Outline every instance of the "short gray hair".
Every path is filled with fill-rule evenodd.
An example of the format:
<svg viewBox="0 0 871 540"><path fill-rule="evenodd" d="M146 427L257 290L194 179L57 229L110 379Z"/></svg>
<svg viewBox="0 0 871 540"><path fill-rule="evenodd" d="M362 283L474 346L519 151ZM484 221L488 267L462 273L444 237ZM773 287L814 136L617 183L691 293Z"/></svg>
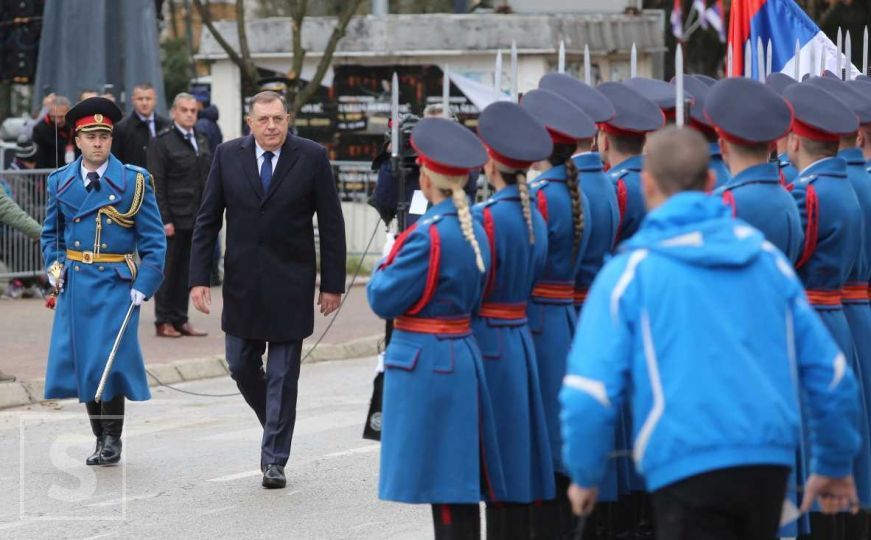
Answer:
<svg viewBox="0 0 871 540"><path fill-rule="evenodd" d="M255 104L259 103L264 104L271 103L275 101L280 101L284 109L285 113L289 112L287 103L284 97L279 93L269 90L265 90L256 94L251 98L249 111L253 110Z"/></svg>
<svg viewBox="0 0 871 540"><path fill-rule="evenodd" d="M64 106L68 107L71 105L70 101L67 97L60 95L56 95L53 100L53 106L59 107Z"/></svg>
<svg viewBox="0 0 871 540"><path fill-rule="evenodd" d="M670 126L648 136L644 164L644 168L656 183L662 192L669 195L685 191L705 191L709 175L710 152L708 143L702 135L694 129L683 127Z"/></svg>
<svg viewBox="0 0 871 540"><path fill-rule="evenodd" d="M179 101L186 100L192 100L196 101L196 97L191 94L186 92L180 92L174 97L172 107L175 108Z"/></svg>

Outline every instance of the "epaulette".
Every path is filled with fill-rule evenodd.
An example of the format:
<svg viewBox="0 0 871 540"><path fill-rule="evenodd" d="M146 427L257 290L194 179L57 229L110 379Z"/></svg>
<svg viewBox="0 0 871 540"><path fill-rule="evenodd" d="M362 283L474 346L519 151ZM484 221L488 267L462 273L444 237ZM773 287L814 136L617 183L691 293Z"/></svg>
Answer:
<svg viewBox="0 0 871 540"><path fill-rule="evenodd" d="M139 173L140 173L147 176L151 174L144 168L133 164L125 163L124 166L134 172Z"/></svg>
<svg viewBox="0 0 871 540"><path fill-rule="evenodd" d="M159 137L171 132L174 128L174 126L170 125L171 126L167 126L160 130L156 133L156 136Z"/></svg>
<svg viewBox="0 0 871 540"><path fill-rule="evenodd" d="M632 170L628 168L624 168L617 171L610 173L612 179L615 180L619 180L625 178L631 171Z"/></svg>
<svg viewBox="0 0 871 540"><path fill-rule="evenodd" d="M546 179L543 179L539 180L535 180L528 186L532 189L539 189L549 184L548 180Z"/></svg>
<svg viewBox="0 0 871 540"><path fill-rule="evenodd" d="M798 178L797 183L803 183L801 184L811 183L817 179L819 175L813 174L805 176L803 176Z"/></svg>
<svg viewBox="0 0 871 540"><path fill-rule="evenodd" d="M420 223L423 226L428 226L434 224L438 222L442 219L442 215L436 214L438 215L431 216L424 220L421 220Z"/></svg>

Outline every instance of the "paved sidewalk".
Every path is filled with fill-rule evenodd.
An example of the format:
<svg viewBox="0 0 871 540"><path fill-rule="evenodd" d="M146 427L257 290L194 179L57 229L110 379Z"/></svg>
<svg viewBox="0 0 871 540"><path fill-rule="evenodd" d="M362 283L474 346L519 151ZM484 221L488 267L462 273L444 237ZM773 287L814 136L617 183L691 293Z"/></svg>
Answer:
<svg viewBox="0 0 871 540"><path fill-rule="evenodd" d="M21 382L43 377L48 351L53 315L53 311L46 309L42 299L0 300L0 370L16 376ZM200 313L191 306L190 311L191 322L195 327L209 332L209 336L201 338L157 338L154 332L154 305L151 301L143 304L139 328L140 340L147 366L195 358L212 357L222 357L224 353L224 335L220 328L220 315L222 307L221 287L213 287L212 292L212 313L208 316ZM383 333L384 324L371 311L366 300L364 286L355 286L349 290L349 295L341 312L322 343L336 345ZM311 346L325 329L331 318L315 312L315 333L304 343ZM108 330L104 339L111 341L114 337L114 330Z"/></svg>

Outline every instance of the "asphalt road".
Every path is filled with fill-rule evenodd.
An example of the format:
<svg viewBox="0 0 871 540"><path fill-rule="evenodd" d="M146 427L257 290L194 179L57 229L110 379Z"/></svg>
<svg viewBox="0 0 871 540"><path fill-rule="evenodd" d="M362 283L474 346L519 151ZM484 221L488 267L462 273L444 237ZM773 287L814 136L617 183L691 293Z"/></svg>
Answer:
<svg viewBox="0 0 871 540"><path fill-rule="evenodd" d="M241 397L207 398L184 395L164 388L155 388L151 402L128 404L122 466L104 468L84 466L84 458L92 451L93 443L83 405L68 400L0 411L0 538L182 538L417 539L432 537L429 507L380 502L377 497L379 446L360 437L370 395L374 358L303 365L298 414L286 490L265 490L260 486L259 457L260 426ZM234 392L236 386L228 377L178 385L187 390L210 393Z"/></svg>

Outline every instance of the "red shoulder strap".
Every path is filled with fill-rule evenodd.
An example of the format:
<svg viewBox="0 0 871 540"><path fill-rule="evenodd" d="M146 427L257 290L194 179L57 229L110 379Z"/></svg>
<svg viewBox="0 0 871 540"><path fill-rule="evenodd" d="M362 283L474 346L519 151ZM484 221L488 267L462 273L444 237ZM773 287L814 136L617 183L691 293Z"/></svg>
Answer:
<svg viewBox="0 0 871 540"><path fill-rule="evenodd" d="M734 218L737 214L737 209L736 202L734 196L732 192L728 190L723 192L722 199L725 204L732 208L732 215Z"/></svg>
<svg viewBox="0 0 871 540"><path fill-rule="evenodd" d="M796 268L801 268L810 258L813 254L816 248L818 237L819 215L819 208L818 197L812 184L808 184L806 193L805 208L806 206L807 220L803 251L799 260L796 264Z"/></svg>
<svg viewBox="0 0 871 540"><path fill-rule="evenodd" d="M548 220L548 208L546 196L544 195L543 190L539 189L536 193L536 203L539 210L546 223Z"/></svg>
<svg viewBox="0 0 871 540"><path fill-rule="evenodd" d="M780 183L782 186L787 187L787 184L785 176L783 173L782 169L779 169L779 179Z"/></svg>
<svg viewBox="0 0 871 540"><path fill-rule="evenodd" d="M436 225L432 224L429 228L430 246L430 255L425 290L419 301L406 313L409 315L414 315L418 313L429 303L433 296L437 287L440 270L439 266L440 262L440 237Z"/></svg>
<svg viewBox="0 0 871 540"><path fill-rule="evenodd" d="M416 229L417 224L415 223L398 236L393 245L390 252L378 269L382 269L392 264L409 235Z"/></svg>
<svg viewBox="0 0 871 540"><path fill-rule="evenodd" d="M624 180L620 177L616 183L616 191L619 214L619 219L617 228L617 232L614 239L614 246L615 248L619 240L623 225L627 202L628 194Z"/></svg>
<svg viewBox="0 0 871 540"><path fill-rule="evenodd" d="M496 270L496 260L495 227L495 223L490 208L485 208L483 214L484 221L483 223L485 231L487 235L491 256L491 263L484 293L485 298L488 296L495 284Z"/></svg>

